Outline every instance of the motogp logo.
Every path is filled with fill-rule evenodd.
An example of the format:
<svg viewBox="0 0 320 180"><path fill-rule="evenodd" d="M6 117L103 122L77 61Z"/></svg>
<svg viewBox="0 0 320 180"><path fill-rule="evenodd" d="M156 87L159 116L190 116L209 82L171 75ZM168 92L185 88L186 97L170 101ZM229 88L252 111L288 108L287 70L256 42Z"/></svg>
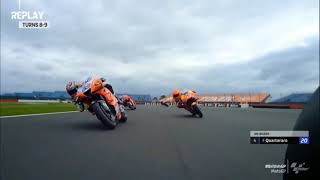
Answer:
<svg viewBox="0 0 320 180"><path fill-rule="evenodd" d="M297 174L301 171L307 171L310 169L302 166L306 165L304 164L306 163L302 163L297 166L298 163L297 162L293 162L290 167L290 169L291 167L293 172L294 170L295 174Z"/></svg>

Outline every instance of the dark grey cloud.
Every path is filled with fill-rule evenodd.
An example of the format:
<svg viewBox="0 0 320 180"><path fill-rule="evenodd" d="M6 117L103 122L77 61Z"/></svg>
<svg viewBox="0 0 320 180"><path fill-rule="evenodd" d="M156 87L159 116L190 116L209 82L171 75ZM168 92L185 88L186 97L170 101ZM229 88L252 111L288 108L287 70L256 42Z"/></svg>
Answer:
<svg viewBox="0 0 320 180"><path fill-rule="evenodd" d="M237 92L241 91L243 92L250 91L248 92L266 91L274 94L274 98L281 94L286 94L294 92L313 92L319 85L319 44L318 37L314 37L308 46L304 47L295 47L280 51L271 53L261 57L248 61L248 62L222 66L209 68L197 78L209 83L202 87L208 92L212 91L213 88L215 92Z"/></svg>

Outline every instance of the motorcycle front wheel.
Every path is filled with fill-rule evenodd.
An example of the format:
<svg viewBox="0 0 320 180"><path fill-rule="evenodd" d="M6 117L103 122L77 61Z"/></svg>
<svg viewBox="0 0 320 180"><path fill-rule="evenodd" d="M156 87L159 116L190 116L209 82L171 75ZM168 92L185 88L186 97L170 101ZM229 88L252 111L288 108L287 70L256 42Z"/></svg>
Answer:
<svg viewBox="0 0 320 180"><path fill-rule="evenodd" d="M130 110L135 110L137 108L135 106L131 105L128 106Z"/></svg>
<svg viewBox="0 0 320 180"><path fill-rule="evenodd" d="M199 105L194 105L193 107L193 111L194 113L199 115L200 119L201 117L202 119L203 115L199 107L197 106Z"/></svg>
<svg viewBox="0 0 320 180"><path fill-rule="evenodd" d="M113 129L117 126L117 122L114 117L113 119L111 113L107 106L104 106L102 103L98 102L94 102L91 106L92 110L96 113L95 114L100 121L101 121L103 125L109 129Z"/></svg>

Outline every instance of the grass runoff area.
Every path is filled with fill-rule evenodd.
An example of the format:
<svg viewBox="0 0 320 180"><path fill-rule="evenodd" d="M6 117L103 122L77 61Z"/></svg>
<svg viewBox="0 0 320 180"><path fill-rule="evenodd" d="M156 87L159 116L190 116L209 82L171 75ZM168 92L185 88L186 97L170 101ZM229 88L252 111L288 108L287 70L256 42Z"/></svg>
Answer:
<svg viewBox="0 0 320 180"><path fill-rule="evenodd" d="M46 103L34 102L30 103L14 102L0 102L0 116L22 115L27 114L50 113L53 112L59 112L74 111L76 110L75 106L71 103Z"/></svg>

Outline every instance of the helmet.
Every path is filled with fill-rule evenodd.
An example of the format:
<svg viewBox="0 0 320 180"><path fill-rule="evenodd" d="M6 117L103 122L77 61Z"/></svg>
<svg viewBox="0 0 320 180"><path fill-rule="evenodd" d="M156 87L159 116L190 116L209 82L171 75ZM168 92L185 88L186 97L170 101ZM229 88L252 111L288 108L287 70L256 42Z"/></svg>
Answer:
<svg viewBox="0 0 320 180"><path fill-rule="evenodd" d="M175 88L172 92L172 96L174 97L178 97L181 93L180 90L176 89Z"/></svg>
<svg viewBox="0 0 320 180"><path fill-rule="evenodd" d="M70 96L74 95L77 91L77 89L78 87L76 82L74 81L70 81L72 82L68 82L66 86L66 90L67 92Z"/></svg>

